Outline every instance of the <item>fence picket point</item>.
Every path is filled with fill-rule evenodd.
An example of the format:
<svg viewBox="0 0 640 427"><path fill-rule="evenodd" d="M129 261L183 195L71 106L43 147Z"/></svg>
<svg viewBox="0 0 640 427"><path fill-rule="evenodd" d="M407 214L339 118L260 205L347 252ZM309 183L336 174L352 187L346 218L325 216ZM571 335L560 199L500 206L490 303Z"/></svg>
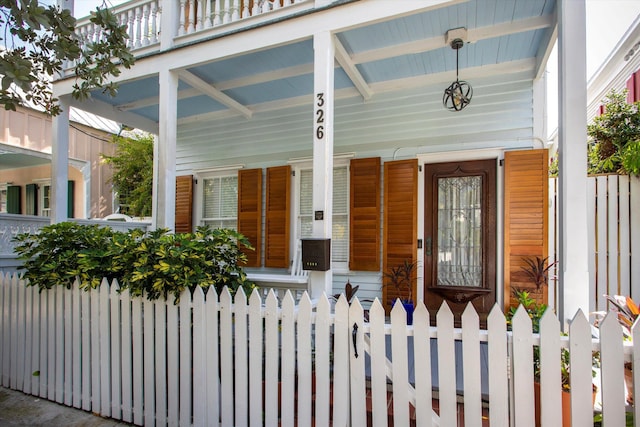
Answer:
<svg viewBox="0 0 640 427"><path fill-rule="evenodd" d="M207 420L220 420L220 415L219 407L220 385L218 374L220 365L219 360L219 325L218 316L219 310L218 295L215 287L210 287L206 295L205 321L207 326L206 331L206 340L205 344L206 350L206 392L207 416Z"/></svg>
<svg viewBox="0 0 640 427"><path fill-rule="evenodd" d="M179 382L180 378L179 353L179 346L170 344L179 342L179 315L177 302L175 298L171 298L167 303L167 390L167 395L171 397L168 401L167 416L169 425L175 426L179 424L179 399L175 398L180 392Z"/></svg>
<svg viewBox="0 0 640 427"><path fill-rule="evenodd" d="M386 363L386 344L385 321L385 311L377 297L372 304L369 311L370 328L369 352L371 359L371 396L372 418L373 426L380 427L387 427L387 386Z"/></svg>
<svg viewBox="0 0 640 427"><path fill-rule="evenodd" d="M281 304L281 355L280 359L281 367L281 425L284 427L293 427L294 423L295 407L295 356L296 352L295 339L295 303L291 292L287 290Z"/></svg>
<svg viewBox="0 0 640 427"><path fill-rule="evenodd" d="M192 389L191 391L193 373L192 368L192 355L191 346L192 342L191 335L192 316L191 307L192 309L191 293L189 289L185 288L180 296L179 309L179 334L180 372L179 397L180 395L179 413L180 425L191 425L192 409L191 403L192 395Z"/></svg>
<svg viewBox="0 0 640 427"><path fill-rule="evenodd" d="M554 425L561 425L562 421L562 407L561 403L562 395L562 388L560 354L560 322L551 310L546 310L540 321L540 372L540 419L543 425L551 426Z"/></svg>
<svg viewBox="0 0 640 427"><path fill-rule="evenodd" d="M235 323L234 327L235 343L247 343L247 299L243 289L241 287L235 293L233 306ZM248 386L248 374L247 370L248 356L248 352L247 347L236 345L234 353L235 357L234 361L235 365L233 370L235 375L234 382L236 390L246 390ZM234 400L235 404L235 427L246 427L248 424L248 410L249 406L248 393L240 391L236 393Z"/></svg>
<svg viewBox="0 0 640 427"><path fill-rule="evenodd" d="M443 302L436 315L438 360L438 380L440 416L440 421L442 426L449 426L456 425L457 400L456 389L456 378L455 363L446 363L455 360L454 316L447 303Z"/></svg>
<svg viewBox="0 0 640 427"><path fill-rule="evenodd" d="M582 310L578 311L570 323L569 328L570 375L570 380L572 388L571 397L571 417L573 425L578 426L584 426L589 425L593 420L593 416L591 412L583 409L592 406L592 378L591 374L592 366L592 356L591 327L587 319Z"/></svg>
<svg viewBox="0 0 640 427"><path fill-rule="evenodd" d="M623 334L616 314L609 311L599 326L601 347L600 351L601 365L601 387L603 424L607 425L625 425L625 396L624 373Z"/></svg>
<svg viewBox="0 0 640 427"><path fill-rule="evenodd" d="M122 338L121 349L123 357L121 363L122 370L121 377L121 387L122 419L127 422L133 421L133 388L132 347L132 307L130 290L126 289L121 295L121 318L122 322L121 337Z"/></svg>
<svg viewBox="0 0 640 427"><path fill-rule="evenodd" d="M479 316L471 303L468 303L462 315L462 347L464 406L464 410L465 426L472 427L481 427L482 415L482 399L481 392L482 388L480 375L481 371L480 359L480 351Z"/></svg>
<svg viewBox="0 0 640 427"><path fill-rule="evenodd" d="M298 372L298 406L297 425L301 427L310 427L312 424L312 352L312 304L307 292L305 291L300 299L298 306L297 323L297 327L298 347L297 352L298 356L297 360Z"/></svg>
<svg viewBox="0 0 640 427"><path fill-rule="evenodd" d="M249 407L249 422L252 427L258 427L262 426L263 387L262 386L263 364L263 327L262 302L258 290L254 289L249 299L249 393L248 393L251 404Z"/></svg>
<svg viewBox="0 0 640 427"><path fill-rule="evenodd" d="M363 307L356 296L349 308L349 324L351 328L352 338L350 341L350 387L351 409L351 425L354 427L362 427L366 426L367 417L365 375L364 321Z"/></svg>
<svg viewBox="0 0 640 427"><path fill-rule="evenodd" d="M516 426L534 426L534 420L535 412L534 408L533 361L533 355L532 348L533 342L531 321L524 307L520 305L512 319L512 327L513 337L512 344L513 348L512 353L512 374L513 389L514 393L519 392L523 395L514 400L514 421Z"/></svg>
<svg viewBox="0 0 640 427"><path fill-rule="evenodd" d="M345 296L342 294L335 305L334 312L334 355L333 386L334 396L350 389L349 382L349 361L351 330L349 323L349 306ZM348 399L334 399L333 404L333 425L349 425L349 403Z"/></svg>
<svg viewBox="0 0 640 427"><path fill-rule="evenodd" d="M193 426L202 426L206 425L206 399L196 398L200 396L206 396L206 389L205 378L207 366L205 360L205 328L207 327L205 316L205 296L202 288L198 286L194 289L193 298L193 392L194 396L193 403Z"/></svg>
<svg viewBox="0 0 640 427"><path fill-rule="evenodd" d="M265 310L265 382L264 386L265 416L264 421L265 425L277 425L279 412L278 392L279 370L279 354L278 341L279 343L278 303L274 291L270 290L266 299Z"/></svg>
<svg viewBox="0 0 640 427"><path fill-rule="evenodd" d="M488 341L488 371L487 375L488 379L489 395L489 419L490 425L508 425L509 419L508 358L508 349L506 327L506 320L499 305L495 303L487 319Z"/></svg>

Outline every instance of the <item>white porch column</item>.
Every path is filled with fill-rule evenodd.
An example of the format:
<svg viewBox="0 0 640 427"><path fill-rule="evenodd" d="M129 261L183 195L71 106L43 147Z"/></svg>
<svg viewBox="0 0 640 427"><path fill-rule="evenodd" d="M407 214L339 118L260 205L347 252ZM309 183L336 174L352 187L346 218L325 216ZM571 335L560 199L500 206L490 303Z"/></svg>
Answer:
<svg viewBox="0 0 640 427"><path fill-rule="evenodd" d="M587 219L587 182L586 57L586 8L584 0L562 0L558 2L559 58L559 178L560 182L559 207L559 261L558 316L565 323L573 317L578 309L582 309L584 313L589 313L589 294Z"/></svg>
<svg viewBox="0 0 640 427"><path fill-rule="evenodd" d="M333 169L333 133L334 101L334 44L332 34L328 32L323 32L314 35L314 84L313 117L313 209L314 213L313 232L314 238L331 238L332 234ZM325 272L311 271L310 276L310 283L311 297L315 298L324 294L331 295L333 287L331 269Z"/></svg>
<svg viewBox="0 0 640 427"><path fill-rule="evenodd" d="M154 145L154 171L153 196L153 224L154 228L168 228L174 231L175 223L175 186L176 166L175 159L177 128L177 100L178 78L176 73L165 69L159 72L159 133Z"/></svg>
<svg viewBox="0 0 640 427"><path fill-rule="evenodd" d="M50 217L52 224L67 221L68 217L68 185L69 145L69 106L64 97L60 97L59 103L62 111L58 116L53 117L52 122L52 149L51 172Z"/></svg>

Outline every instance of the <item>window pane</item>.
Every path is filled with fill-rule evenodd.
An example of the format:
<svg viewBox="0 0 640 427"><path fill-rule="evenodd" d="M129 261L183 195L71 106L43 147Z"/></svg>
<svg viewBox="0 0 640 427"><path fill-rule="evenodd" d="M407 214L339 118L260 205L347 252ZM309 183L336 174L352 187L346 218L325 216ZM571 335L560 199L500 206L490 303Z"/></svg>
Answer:
<svg viewBox="0 0 640 427"><path fill-rule="evenodd" d="M237 176L228 176L203 179L203 202L202 223L217 228L237 228L237 195L238 191L237 182Z"/></svg>
<svg viewBox="0 0 640 427"><path fill-rule="evenodd" d="M312 178L313 174L312 170L301 170L300 173L300 216L309 215L309 217L312 213Z"/></svg>
<svg viewBox="0 0 640 427"><path fill-rule="evenodd" d="M437 284L441 286L471 286L478 287L482 286L482 209L481 205L482 197L482 176L465 176L467 177L438 178L438 249Z"/></svg>

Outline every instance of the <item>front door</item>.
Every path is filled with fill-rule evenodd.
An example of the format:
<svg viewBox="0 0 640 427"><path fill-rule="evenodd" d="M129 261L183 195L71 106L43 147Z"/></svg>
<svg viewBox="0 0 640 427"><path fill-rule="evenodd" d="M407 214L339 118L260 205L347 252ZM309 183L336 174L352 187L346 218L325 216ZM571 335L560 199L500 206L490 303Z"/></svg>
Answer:
<svg viewBox="0 0 640 427"><path fill-rule="evenodd" d="M474 161L425 164L425 197L424 300L431 314L435 314L444 300L448 303L455 315L460 315L468 302L472 302L481 318L485 320L496 299L496 159Z"/></svg>

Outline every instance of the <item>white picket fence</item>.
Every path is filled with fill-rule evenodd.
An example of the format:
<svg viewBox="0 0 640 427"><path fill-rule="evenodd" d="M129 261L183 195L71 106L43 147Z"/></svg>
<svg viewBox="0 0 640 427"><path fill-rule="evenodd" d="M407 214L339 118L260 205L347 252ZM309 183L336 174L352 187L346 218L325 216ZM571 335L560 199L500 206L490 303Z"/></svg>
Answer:
<svg viewBox="0 0 640 427"><path fill-rule="evenodd" d="M606 311L608 307L603 294L631 296L636 302L640 301L640 178L621 175L599 175L587 177L587 205L589 249L588 254L590 311ZM554 261L558 259L558 242L557 179L549 179L549 255ZM557 293L555 287L550 287L550 304L554 306Z"/></svg>
<svg viewBox="0 0 640 427"><path fill-rule="evenodd" d="M530 319L522 309L513 318L513 331L507 331L505 318L497 306L491 311L486 329L480 329L477 312L469 304L461 319L462 328L455 328L452 312L444 304L436 316L437 327L430 326L429 313L421 302L416 309L413 326L407 326L403 306L396 305L387 324L383 308L377 300L372 306L367 323L358 300L349 305L343 297L333 307L326 297L313 304L305 293L297 306L289 293L279 302L271 292L264 303L255 291L248 300L241 291L233 299L225 289L219 299L215 292L183 292L178 303L135 298L104 281L99 289L87 292L61 287L40 293L13 276L0 276L0 365L2 386L138 425L306 426L353 425L482 426L484 415L492 426L534 426L533 345L540 345L542 426L561 426L560 347L570 348L572 420L574 426L592 426L592 351L601 351L601 368L602 412L607 426L624 426L625 409L624 360L640 365L640 349L624 343L615 315L609 314L600 327L600 339L593 339L589 323L580 312L570 326L569 337L561 337L559 323L550 310L541 321L541 335L532 335ZM640 369L634 371L636 385L640 383ZM634 338L640 340L640 328L635 327Z"/></svg>

